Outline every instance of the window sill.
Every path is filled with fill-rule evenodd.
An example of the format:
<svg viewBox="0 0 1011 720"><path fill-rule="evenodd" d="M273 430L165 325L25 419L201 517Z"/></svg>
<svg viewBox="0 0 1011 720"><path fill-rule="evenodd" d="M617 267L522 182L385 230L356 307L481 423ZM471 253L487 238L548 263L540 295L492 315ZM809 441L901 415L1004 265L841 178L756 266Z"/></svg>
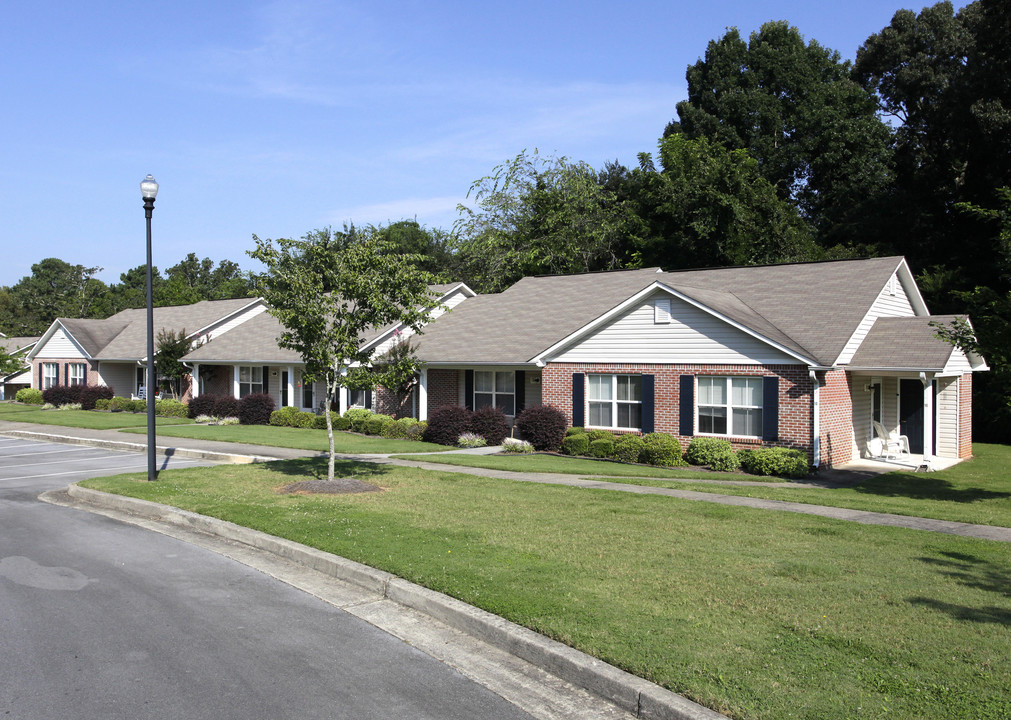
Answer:
<svg viewBox="0 0 1011 720"><path fill-rule="evenodd" d="M763 441L762 437L758 436L736 436L720 434L697 432L694 436L701 437L708 437L728 440L728 441L740 443L761 444Z"/></svg>

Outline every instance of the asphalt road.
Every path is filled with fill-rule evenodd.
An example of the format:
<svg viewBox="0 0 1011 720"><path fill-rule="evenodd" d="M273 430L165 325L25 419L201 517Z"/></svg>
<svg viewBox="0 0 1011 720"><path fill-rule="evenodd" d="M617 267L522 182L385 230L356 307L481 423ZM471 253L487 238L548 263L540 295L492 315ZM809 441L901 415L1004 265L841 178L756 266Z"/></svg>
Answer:
<svg viewBox="0 0 1011 720"><path fill-rule="evenodd" d="M150 718L356 718L470 718L505 719L530 717L503 699L401 641L336 608L250 568L196 546L101 516L38 501L37 494L86 477L147 470L145 455L0 437L0 717L15 720ZM201 463L171 456L168 468Z"/></svg>

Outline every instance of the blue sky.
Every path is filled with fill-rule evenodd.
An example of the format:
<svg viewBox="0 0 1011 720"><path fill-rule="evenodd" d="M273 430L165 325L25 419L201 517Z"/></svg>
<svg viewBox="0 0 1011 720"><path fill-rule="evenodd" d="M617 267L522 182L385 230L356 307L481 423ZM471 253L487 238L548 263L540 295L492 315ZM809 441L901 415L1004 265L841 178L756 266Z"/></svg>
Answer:
<svg viewBox="0 0 1011 720"><path fill-rule="evenodd" d="M13 285L45 256L102 268L99 278L116 283L121 272L145 262L144 219L138 182L151 172L161 185L154 214L154 263L164 270L190 252L254 269L251 238L297 237L314 228L415 218L424 225L449 229L471 183L525 148L585 161L598 168L611 159L632 165L639 151L651 151L686 91L685 68L704 54L707 43L735 25L746 35L768 20L787 20L811 38L851 59L864 39L886 26L897 8L921 9L921 3L874 0L835 2L752 0L584 2L247 2L4 2L0 3L0 82L4 107L0 114L0 245L0 285Z"/></svg>

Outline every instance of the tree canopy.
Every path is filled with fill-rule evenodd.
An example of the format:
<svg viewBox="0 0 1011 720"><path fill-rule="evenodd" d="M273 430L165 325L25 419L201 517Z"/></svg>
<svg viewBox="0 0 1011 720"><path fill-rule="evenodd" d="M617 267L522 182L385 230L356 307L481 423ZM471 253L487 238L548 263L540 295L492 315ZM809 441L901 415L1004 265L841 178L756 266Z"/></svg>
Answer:
<svg viewBox="0 0 1011 720"><path fill-rule="evenodd" d="M418 333L428 318L434 301L427 286L434 280L431 274L416 267L422 256L399 253L377 228L358 229L351 226L337 232L328 229L315 230L298 239L261 240L255 236L256 249L248 253L267 267L261 291L270 311L284 326L278 344L298 352L303 359L307 379L325 382L327 399L324 404L329 440L328 478L334 479L334 449L331 408L342 382L358 389L385 383L398 385L418 367L410 352L397 357L388 353L381 366L373 366L374 347L362 349L362 338L384 326L400 324Z"/></svg>

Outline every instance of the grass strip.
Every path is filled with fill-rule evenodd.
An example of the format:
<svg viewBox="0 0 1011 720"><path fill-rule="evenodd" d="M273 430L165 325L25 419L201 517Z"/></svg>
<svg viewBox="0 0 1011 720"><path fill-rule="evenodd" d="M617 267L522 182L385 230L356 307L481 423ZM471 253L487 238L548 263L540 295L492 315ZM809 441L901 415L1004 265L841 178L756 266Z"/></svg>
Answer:
<svg viewBox="0 0 1011 720"><path fill-rule="evenodd" d="M231 521L354 559L454 596L571 645L738 719L855 717L996 719L1011 716L1011 551L1006 544L784 513L689 502L672 498L509 482L454 473L341 461L337 472L382 486L386 492L344 496L284 495L276 490L289 482L325 475L325 460L310 460L166 471L157 483L146 483L142 474L86 481L87 486L165 503Z"/></svg>
<svg viewBox="0 0 1011 720"><path fill-rule="evenodd" d="M191 424L158 431L159 435L173 437L197 439L324 452L329 448L326 430L270 426L266 425L201 425ZM410 452L415 453L439 452L450 449L444 446L430 443L360 435L346 432L334 432L335 452L343 454L382 454Z"/></svg>
<svg viewBox="0 0 1011 720"><path fill-rule="evenodd" d="M65 410L53 409L43 410L37 406L29 406L6 403L0 403L0 420L58 426L101 430L131 428L145 428L147 424L147 413L86 411L80 410ZM158 416L155 423L159 428L163 426L192 424L192 420L184 418L163 417Z"/></svg>
<svg viewBox="0 0 1011 720"><path fill-rule="evenodd" d="M777 481L771 478L685 469L663 470L547 455L511 456L441 456L437 459L420 456L396 456L404 459L523 472L549 472L595 476L607 481L646 486L666 487L712 493L777 500L978 524L1011 527L1011 486L1008 481L1007 468L1011 467L1011 446L976 443L974 447L974 458L942 471L927 473L901 471L882 474L852 487L838 488L806 487L793 484L782 487L753 486L690 482L694 480ZM664 478L684 478L683 482Z"/></svg>

